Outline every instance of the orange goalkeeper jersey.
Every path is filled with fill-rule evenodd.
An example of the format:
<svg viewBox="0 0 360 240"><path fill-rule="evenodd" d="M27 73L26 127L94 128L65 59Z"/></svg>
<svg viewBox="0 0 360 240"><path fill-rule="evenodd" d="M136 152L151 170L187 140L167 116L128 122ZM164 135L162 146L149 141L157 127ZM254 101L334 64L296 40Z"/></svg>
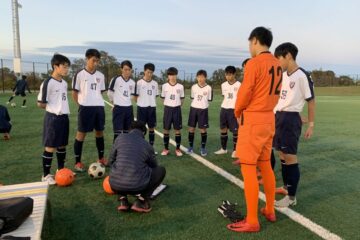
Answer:
<svg viewBox="0 0 360 240"><path fill-rule="evenodd" d="M257 113L272 113L275 106L278 100L281 88L282 70L279 61L269 52L263 52L258 55L247 62L244 71L244 78L241 86L238 92L234 112L236 117L239 118L244 113L248 113L252 116Z"/></svg>

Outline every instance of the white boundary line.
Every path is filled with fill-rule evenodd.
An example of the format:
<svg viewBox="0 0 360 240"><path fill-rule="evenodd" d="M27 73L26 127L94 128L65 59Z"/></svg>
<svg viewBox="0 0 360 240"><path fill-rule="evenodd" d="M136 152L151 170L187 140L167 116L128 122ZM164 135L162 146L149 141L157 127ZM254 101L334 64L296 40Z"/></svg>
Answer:
<svg viewBox="0 0 360 240"><path fill-rule="evenodd" d="M321 226L313 222L309 219L289 208L276 208L276 210L287 216L294 221L298 223L324 239L331 240L339 240L343 238L333 233ZM188 155L192 157L196 160L217 173L231 182L243 189L244 187L243 181L221 168L195 153L193 153ZM265 202L265 194L259 190L259 199ZM179 147L182 151L186 153L187 148L182 145ZM172 139L171 138L169 143L176 147L176 142ZM156 130L154 131L158 136L162 138L163 134ZM109 106L113 107L113 105L109 102L104 100Z"/></svg>

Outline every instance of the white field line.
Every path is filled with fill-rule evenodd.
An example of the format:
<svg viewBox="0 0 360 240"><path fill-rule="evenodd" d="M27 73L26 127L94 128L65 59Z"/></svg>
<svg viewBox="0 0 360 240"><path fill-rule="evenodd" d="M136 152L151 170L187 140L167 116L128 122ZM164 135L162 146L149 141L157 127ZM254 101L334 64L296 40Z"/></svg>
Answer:
<svg viewBox="0 0 360 240"><path fill-rule="evenodd" d="M294 221L298 223L324 239L331 240L339 240L343 238L333 233L321 226L313 222L309 219L289 208L276 208L276 210L287 216ZM231 182L243 189L244 187L243 181L221 168L195 153L193 153L188 155L196 160L217 173ZM265 202L265 194L259 190L259 199ZM159 137L163 138L163 134L156 130L154 131ZM182 145L181 144L180 148L184 153L188 149ZM176 142L172 139L170 139L170 144L176 147ZM105 101L109 106L113 107L112 103Z"/></svg>

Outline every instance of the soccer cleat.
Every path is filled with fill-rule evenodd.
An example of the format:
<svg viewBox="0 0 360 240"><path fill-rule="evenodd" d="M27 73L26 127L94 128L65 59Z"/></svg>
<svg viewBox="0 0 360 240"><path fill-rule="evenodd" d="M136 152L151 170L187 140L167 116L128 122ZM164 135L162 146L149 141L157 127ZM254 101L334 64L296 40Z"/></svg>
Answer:
<svg viewBox="0 0 360 240"><path fill-rule="evenodd" d="M235 159L239 157L236 156L236 152L235 149L232 153L231 157Z"/></svg>
<svg viewBox="0 0 360 240"><path fill-rule="evenodd" d="M56 185L56 181L54 179L53 175L49 174L44 177L43 175L41 181L44 182L46 182L50 185Z"/></svg>
<svg viewBox="0 0 360 240"><path fill-rule="evenodd" d="M20 106L23 108L27 108L27 106L25 105Z"/></svg>
<svg viewBox="0 0 360 240"><path fill-rule="evenodd" d="M286 190L284 187L280 187L275 189L275 194L289 195L288 194L287 188Z"/></svg>
<svg viewBox="0 0 360 240"><path fill-rule="evenodd" d="M132 206L131 205L131 210L142 213L147 213L151 211L151 207L149 202L146 200L144 200L136 199Z"/></svg>
<svg viewBox="0 0 360 240"><path fill-rule="evenodd" d="M120 204L117 209L119 210L117 211L128 211L130 209L130 205L126 196L120 196L118 200L120 203Z"/></svg>
<svg viewBox="0 0 360 240"><path fill-rule="evenodd" d="M104 158L102 158L96 161L99 163L105 165L103 166L108 166L108 160L103 157Z"/></svg>
<svg viewBox="0 0 360 240"><path fill-rule="evenodd" d="M8 105L11 103L8 101L5 103Z"/></svg>
<svg viewBox="0 0 360 240"><path fill-rule="evenodd" d="M255 224L250 224L246 222L246 219L243 220L235 223L228 224L227 227L229 230L237 232L259 232L260 230L260 225L259 223Z"/></svg>
<svg viewBox="0 0 360 240"><path fill-rule="evenodd" d="M227 154L227 150L224 150L222 147L221 149L213 153L217 155Z"/></svg>
<svg viewBox="0 0 360 240"><path fill-rule="evenodd" d="M295 206L297 203L297 201L295 197L292 201L288 195L286 196L282 199L280 200L275 202L275 206L281 208L289 207L291 206Z"/></svg>
<svg viewBox="0 0 360 240"><path fill-rule="evenodd" d="M158 155L158 152L156 151L153 152L155 153L153 154Z"/></svg>
<svg viewBox="0 0 360 240"><path fill-rule="evenodd" d="M5 139L3 140L10 140L10 135L8 134L4 134L3 138Z"/></svg>
<svg viewBox="0 0 360 240"><path fill-rule="evenodd" d="M175 152L176 156L179 157L183 156L183 154L180 149L176 149Z"/></svg>
<svg viewBox="0 0 360 240"><path fill-rule="evenodd" d="M193 152L193 147L190 147L188 148L186 153L188 154L192 154Z"/></svg>
<svg viewBox="0 0 360 240"><path fill-rule="evenodd" d="M207 156L207 150L205 148L201 148L200 151L201 156L204 156L202 157Z"/></svg>
<svg viewBox="0 0 360 240"><path fill-rule="evenodd" d="M167 149L163 149L163 151L161 153L162 156L166 156L169 155L170 151Z"/></svg>
<svg viewBox="0 0 360 240"><path fill-rule="evenodd" d="M85 165L81 162L77 162L79 163L76 163L74 167L75 171L80 172L84 172L85 170Z"/></svg>
<svg viewBox="0 0 360 240"><path fill-rule="evenodd" d="M276 217L275 213L269 213L271 214L266 213L266 209L265 208L261 208L260 211L263 216L266 216L264 217L268 220L266 221L272 222L276 222Z"/></svg>

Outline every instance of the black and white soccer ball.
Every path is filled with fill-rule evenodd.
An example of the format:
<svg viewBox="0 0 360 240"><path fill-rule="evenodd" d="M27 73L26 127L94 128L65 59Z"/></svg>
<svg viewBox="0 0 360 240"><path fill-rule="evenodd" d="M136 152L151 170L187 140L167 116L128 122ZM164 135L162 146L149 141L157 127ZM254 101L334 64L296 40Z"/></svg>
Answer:
<svg viewBox="0 0 360 240"><path fill-rule="evenodd" d="M12 108L13 107L16 107L16 103L14 102L10 104Z"/></svg>
<svg viewBox="0 0 360 240"><path fill-rule="evenodd" d="M103 178L105 175L105 166L103 164L96 162L90 165L88 169L88 174L92 179L96 179Z"/></svg>

